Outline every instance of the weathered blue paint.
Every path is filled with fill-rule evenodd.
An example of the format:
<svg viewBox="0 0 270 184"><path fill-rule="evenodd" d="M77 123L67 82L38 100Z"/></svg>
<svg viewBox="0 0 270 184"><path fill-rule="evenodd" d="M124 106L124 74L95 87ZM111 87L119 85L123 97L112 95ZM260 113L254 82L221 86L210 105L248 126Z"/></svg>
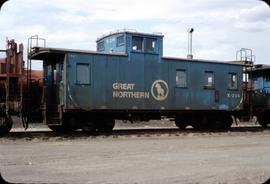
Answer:
<svg viewBox="0 0 270 184"><path fill-rule="evenodd" d="M59 100L53 102L60 103L64 107L64 111L73 109L90 111L107 109L114 110L160 110L164 111L191 110L233 110L242 108L242 65L222 62L183 59L179 58L171 58L163 57L163 35L145 34L134 32L118 32L118 33L105 36L97 40L97 44L104 41L104 49L94 52L81 51L62 49L51 49L47 48L41 49L33 55L33 59L42 59L45 61L44 68L46 74L46 66L54 64L58 62L63 63L63 71L59 70L64 75L62 80L56 82L57 86L62 88L61 93L57 93ZM144 52L146 45L144 43L142 51L136 51L132 49L132 38L135 36L144 38L144 42L147 38L156 39L155 48L157 49L153 52ZM77 73L76 68L78 64L88 64L90 73L89 74L90 82L87 84L79 84L76 80ZM176 70L185 70L187 73L187 87L181 88L176 86ZM205 89L205 71L211 71L214 75L214 87L210 89ZM233 73L237 75L237 89L229 89L228 86L229 81L228 74ZM124 36L124 44L118 47L116 45L116 38L120 36ZM52 54L52 60L47 59L43 56ZM63 56L64 60L56 60L58 55ZM52 75L46 75L47 80L51 80Z"/></svg>
<svg viewBox="0 0 270 184"><path fill-rule="evenodd" d="M166 109L170 110L183 109L201 110L210 109L224 109L233 110L239 105L242 97L242 66L220 63L213 63L185 60L180 60L162 59L163 62L159 63L157 56L149 56L148 54L136 53L131 53L131 62L126 56L94 55L82 55L77 53L75 58L72 54L68 54L68 58L67 62L70 67L67 70L67 78L68 84L73 91L70 95L74 97L74 102L84 109L98 109L102 108L111 109ZM76 78L75 70L77 62L84 63L90 63L91 69L91 85L82 85L76 84L75 78ZM158 101L154 99L151 93L151 86L155 80L164 80L168 85L169 89L168 97L163 101ZM185 69L188 73L188 84L187 88L178 88L176 85L176 70ZM123 94L123 92L144 92L149 93L149 99L144 97L138 98L129 96L121 98L113 98L113 91L117 91ZM204 89L204 71L213 71L215 76L215 85L214 89ZM229 90L227 85L228 83L228 77L223 77L228 75L228 72L237 73L238 77L238 86L237 90ZM113 83L130 84L135 84L134 90L113 90ZM215 91L219 91L220 99L218 103L215 102ZM232 94L237 94L237 96L228 98L227 93ZM72 108L71 103L67 103L67 108Z"/></svg>

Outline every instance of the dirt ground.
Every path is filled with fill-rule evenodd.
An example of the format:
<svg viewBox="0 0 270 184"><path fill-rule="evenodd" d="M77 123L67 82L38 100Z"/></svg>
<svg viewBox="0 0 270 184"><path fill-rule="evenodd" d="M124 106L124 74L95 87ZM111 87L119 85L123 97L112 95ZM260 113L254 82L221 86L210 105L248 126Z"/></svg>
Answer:
<svg viewBox="0 0 270 184"><path fill-rule="evenodd" d="M199 133L201 132L172 134L164 133L139 135L111 136L89 136L75 138L63 137L56 137L48 139L44 139L34 138L30 140L26 139L16 139L0 138L0 170L4 178L9 182L32 183L94 183L101 184L108 183L112 184L133 183L159 184L170 183L174 184L183 183L236 183L251 184L262 183L270 178L270 129L253 132L233 132ZM165 122L153 125L150 123L144 124L142 128L154 126L161 127L174 126ZM125 128L125 124L118 123L117 128ZM139 126L134 123L133 127Z"/></svg>

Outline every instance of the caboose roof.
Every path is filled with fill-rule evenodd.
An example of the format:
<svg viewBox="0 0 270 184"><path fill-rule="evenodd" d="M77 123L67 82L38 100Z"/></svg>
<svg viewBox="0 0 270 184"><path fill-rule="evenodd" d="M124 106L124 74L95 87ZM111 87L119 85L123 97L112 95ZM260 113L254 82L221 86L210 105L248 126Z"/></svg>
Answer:
<svg viewBox="0 0 270 184"><path fill-rule="evenodd" d="M44 58L55 57L63 57L64 54L69 53L88 54L107 55L113 56L111 55L120 56L127 56L127 54L123 53L106 53L94 51L84 50L75 49L55 48L51 48L35 47L31 53L30 54L30 58L36 60L43 60ZM231 62L229 60L228 62L224 61L209 60L197 59L190 59L174 57L162 57L165 62L168 61L188 61L192 62L211 63L221 64L238 65L243 65L243 64ZM270 67L269 65L267 69L270 69Z"/></svg>
<svg viewBox="0 0 270 184"><path fill-rule="evenodd" d="M45 58L43 57L47 57L51 55L58 56L63 55L67 53L73 53L90 54L107 55L123 56L127 56L127 54L123 53L103 53L95 51L83 50L78 49L74 49L56 48L49 48L39 47L35 47L31 53L30 54L30 58L33 59L41 60Z"/></svg>
<svg viewBox="0 0 270 184"><path fill-rule="evenodd" d="M161 38L165 36L161 34L163 33L157 33L159 32L154 33L150 34L152 33L146 33L138 32L135 30L129 30L123 29L125 30L119 30L111 32L107 34L102 35L101 37L97 38L97 42L98 42L103 39L114 35L123 34L130 34L140 36L156 37L161 37Z"/></svg>
<svg viewBox="0 0 270 184"><path fill-rule="evenodd" d="M245 64L237 62L231 61L222 61L214 60L198 59L191 59L183 58L175 57L171 57L163 56L165 57L161 57L166 61L166 60L171 61L187 61L192 62L207 63L223 64L233 65L237 65L244 66Z"/></svg>

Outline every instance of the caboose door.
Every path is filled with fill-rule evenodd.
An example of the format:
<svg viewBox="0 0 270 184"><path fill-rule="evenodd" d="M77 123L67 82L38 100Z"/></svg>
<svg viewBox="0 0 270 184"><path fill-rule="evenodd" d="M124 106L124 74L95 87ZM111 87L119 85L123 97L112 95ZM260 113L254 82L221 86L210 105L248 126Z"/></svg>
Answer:
<svg viewBox="0 0 270 184"><path fill-rule="evenodd" d="M48 105L55 104L59 104L60 101L59 96L59 88L61 84L62 80L63 63L54 63L46 66L45 65L46 70L45 81L45 86L46 104Z"/></svg>
<svg viewBox="0 0 270 184"><path fill-rule="evenodd" d="M63 63L64 62L60 61L59 62L55 62L44 64L45 84L45 89L44 93L45 97L45 101L44 104L46 108L46 123L55 125L56 124L60 124L60 113L59 109L61 101L62 94L63 90L61 87L63 84Z"/></svg>

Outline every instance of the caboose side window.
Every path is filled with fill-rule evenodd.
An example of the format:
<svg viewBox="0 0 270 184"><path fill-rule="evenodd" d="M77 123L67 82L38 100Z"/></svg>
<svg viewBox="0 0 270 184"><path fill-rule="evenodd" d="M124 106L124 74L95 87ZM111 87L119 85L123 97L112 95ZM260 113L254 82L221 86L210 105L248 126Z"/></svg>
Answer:
<svg viewBox="0 0 270 184"><path fill-rule="evenodd" d="M229 89L237 89L237 74L235 73L229 73L228 76L228 85Z"/></svg>
<svg viewBox="0 0 270 184"><path fill-rule="evenodd" d="M98 51L104 51L105 50L104 41L102 41L98 43L97 48L98 46Z"/></svg>
<svg viewBox="0 0 270 184"><path fill-rule="evenodd" d="M205 79L204 77L205 82L203 83L205 83L204 87L207 89L211 89L214 88L214 72L212 71L205 71Z"/></svg>
<svg viewBox="0 0 270 184"><path fill-rule="evenodd" d="M116 46L118 47L124 45L124 35L120 35L122 36L118 36L116 39Z"/></svg>
<svg viewBox="0 0 270 184"><path fill-rule="evenodd" d="M85 63L77 63L76 70L76 83L79 84L90 84L90 65Z"/></svg>
<svg viewBox="0 0 270 184"><path fill-rule="evenodd" d="M145 47L145 52L156 52L157 42L157 40L153 38L146 38Z"/></svg>
<svg viewBox="0 0 270 184"><path fill-rule="evenodd" d="M176 70L176 86L182 88L186 88L187 86L187 74L186 70Z"/></svg>
<svg viewBox="0 0 270 184"><path fill-rule="evenodd" d="M132 39L132 50L137 51L142 51L143 47L143 37L133 36Z"/></svg>

